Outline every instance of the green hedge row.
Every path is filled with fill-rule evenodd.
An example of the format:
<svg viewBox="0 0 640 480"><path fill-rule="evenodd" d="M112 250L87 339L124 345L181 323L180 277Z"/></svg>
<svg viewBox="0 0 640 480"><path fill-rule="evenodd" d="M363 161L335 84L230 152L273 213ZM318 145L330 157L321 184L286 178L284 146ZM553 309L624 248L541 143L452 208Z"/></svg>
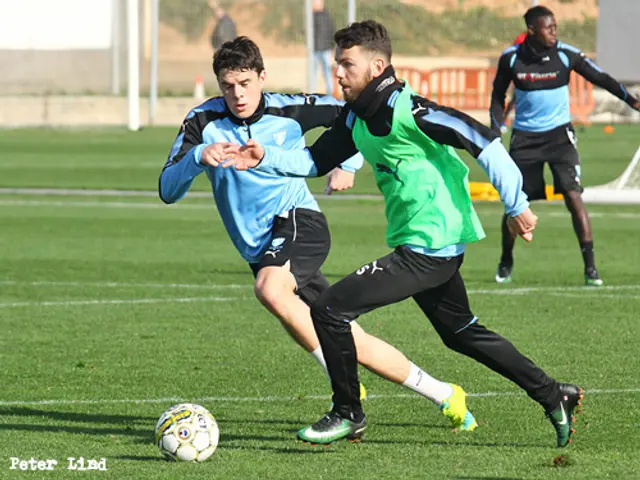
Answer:
<svg viewBox="0 0 640 480"><path fill-rule="evenodd" d="M414 55L434 55L465 51L499 51L510 43L524 28L522 17L502 17L495 11L485 8L451 11L435 14L417 6L406 5L396 0L368 0L358 2L358 19L370 18L384 23L392 34L394 53ZM303 0L255 0L266 7L261 24L262 33L271 36L284 45L304 42ZM211 14L207 6L207 0L161 0L161 19L192 38L197 38L202 34L206 20ZM564 42L572 44L590 53L596 50L596 18L586 18L581 21L566 21L559 24L559 36ZM326 5L330 12L336 12L334 19L337 28L343 27L346 22L347 0L327 0Z"/></svg>

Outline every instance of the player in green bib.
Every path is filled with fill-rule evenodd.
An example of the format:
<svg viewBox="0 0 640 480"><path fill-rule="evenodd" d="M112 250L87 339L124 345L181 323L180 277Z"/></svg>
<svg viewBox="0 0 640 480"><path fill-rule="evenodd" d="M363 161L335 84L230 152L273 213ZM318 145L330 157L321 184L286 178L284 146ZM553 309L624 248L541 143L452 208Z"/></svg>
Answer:
<svg viewBox="0 0 640 480"><path fill-rule="evenodd" d="M472 118L454 109L443 107L418 95L396 77L391 62L391 42L385 27L373 20L353 23L335 34L337 77L347 104L330 128L308 150L286 151L250 140L243 146L228 144L212 162L213 166L248 168L289 176L322 176L359 150L374 170L377 184L384 197L388 224L386 237L391 253L360 268L325 290L311 307L313 322L325 356L333 390L333 409L317 422L298 431L299 439L316 443L330 443L341 438L359 439L366 429L366 421L360 400L356 353L350 323L364 313L411 297L425 314L448 347L474 359L515 383L543 407L555 428L558 447L565 447L571 440L573 415L580 403L582 389L576 385L557 382L521 353L506 339L482 326L470 309L465 286L459 271L466 245L484 238L484 233L471 201L468 186L468 170L453 148L465 149L476 158L499 193L512 231L530 241L537 221L522 190L522 176L496 134Z"/></svg>

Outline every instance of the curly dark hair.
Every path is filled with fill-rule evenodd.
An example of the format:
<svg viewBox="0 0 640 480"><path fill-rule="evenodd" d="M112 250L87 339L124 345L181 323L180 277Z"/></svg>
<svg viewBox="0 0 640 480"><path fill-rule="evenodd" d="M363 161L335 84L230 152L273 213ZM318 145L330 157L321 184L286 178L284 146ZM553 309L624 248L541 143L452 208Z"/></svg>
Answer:
<svg viewBox="0 0 640 480"><path fill-rule="evenodd" d="M224 43L215 53L213 57L213 71L217 77L221 71L226 69L236 71L251 70L261 73L264 69L264 62L260 51L258 47L252 40L245 36L239 36L232 40Z"/></svg>
<svg viewBox="0 0 640 480"><path fill-rule="evenodd" d="M366 20L361 22L355 22L342 29L337 31L334 35L334 40L337 46L341 49L348 49L357 46L370 51L383 54L388 64L391 61L392 51L391 41L387 29L381 24L373 20Z"/></svg>

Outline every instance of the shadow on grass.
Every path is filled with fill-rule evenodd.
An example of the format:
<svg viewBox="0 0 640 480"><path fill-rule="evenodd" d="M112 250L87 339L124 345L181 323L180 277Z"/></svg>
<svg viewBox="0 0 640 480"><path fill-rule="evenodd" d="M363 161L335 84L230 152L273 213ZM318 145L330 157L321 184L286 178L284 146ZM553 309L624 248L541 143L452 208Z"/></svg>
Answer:
<svg viewBox="0 0 640 480"><path fill-rule="evenodd" d="M123 415L96 414L88 413L81 413L58 411L51 411L18 406L14 407L0 407L0 417L14 416L35 417L39 417L68 422L99 423L114 423L119 424L156 422L158 418Z"/></svg>
<svg viewBox="0 0 640 480"><path fill-rule="evenodd" d="M277 425L293 425L301 428L311 422L307 421L301 421L285 419L238 419L215 417L220 425L235 424L254 424ZM399 428L411 428L416 427L428 429L434 429L451 430L451 426L444 424L432 424L412 422L403 422L399 423L395 422L376 422L375 426Z"/></svg>
<svg viewBox="0 0 640 480"><path fill-rule="evenodd" d="M431 445L450 446L479 447L486 448L519 448L517 449L526 448L549 449L550 445L523 443L506 442L502 443L496 442L472 442L468 441L458 442L429 441L424 443Z"/></svg>
<svg viewBox="0 0 640 480"><path fill-rule="evenodd" d="M54 411L22 407L0 407L0 417L6 419L13 417L27 417L40 420L50 420L56 423L49 425L45 424L19 423L0 423L0 431L16 431L62 432L95 435L109 435L138 437L153 440L153 427L156 422L155 418L124 415L111 415ZM68 423L100 424L100 427L64 425Z"/></svg>
<svg viewBox="0 0 640 480"><path fill-rule="evenodd" d="M294 454L298 455L303 454L327 454L338 453L337 449L332 451L330 447L318 446L306 448L303 447L297 448L258 446L223 445L218 448L224 450L247 451L265 451L283 454Z"/></svg>
<svg viewBox="0 0 640 480"><path fill-rule="evenodd" d="M103 428L75 426L42 425L32 424L0 424L0 431L4 431L45 432L58 433L62 432L86 435L96 435L103 436L107 435L118 436L128 436L145 438L144 443L153 442L153 433L146 429L136 429L129 427L107 427Z"/></svg>

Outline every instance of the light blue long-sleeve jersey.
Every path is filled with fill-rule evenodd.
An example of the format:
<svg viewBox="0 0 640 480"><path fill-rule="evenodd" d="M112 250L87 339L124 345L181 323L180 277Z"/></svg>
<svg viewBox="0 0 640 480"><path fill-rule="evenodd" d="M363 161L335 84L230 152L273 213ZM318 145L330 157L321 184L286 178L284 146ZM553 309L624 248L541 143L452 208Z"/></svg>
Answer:
<svg viewBox="0 0 640 480"><path fill-rule="evenodd" d="M288 95L265 93L256 112L249 118L242 120L235 117L230 113L222 97L212 98L189 112L173 145L159 181L159 196L166 203L175 203L186 194L196 176L205 171L210 182L219 213L233 243L243 258L250 263L258 262L271 240L271 231L275 217L296 208L320 210L304 179L285 177L271 173L254 170L238 171L232 168L222 169L200 164L200 156L205 146L221 142L232 142L243 145L250 137L264 145L277 147L287 150L301 150L305 147L304 132L319 126L329 127L340 111L342 103L332 97L313 95ZM358 154L345 161L340 167L344 170L354 172L363 165L362 155Z"/></svg>

